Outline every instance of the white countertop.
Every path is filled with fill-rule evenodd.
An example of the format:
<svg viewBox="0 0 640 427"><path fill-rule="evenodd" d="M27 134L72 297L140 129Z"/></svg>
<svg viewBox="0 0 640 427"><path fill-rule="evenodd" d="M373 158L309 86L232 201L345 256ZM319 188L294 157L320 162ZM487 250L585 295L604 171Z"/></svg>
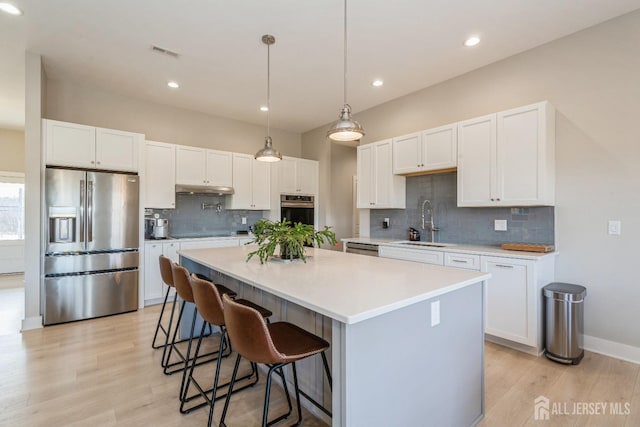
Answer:
<svg viewBox="0 0 640 427"><path fill-rule="evenodd" d="M261 265L257 256L246 262L246 257L252 248L242 246L227 248L182 250L179 254L200 264L221 272L270 293L346 324L353 324L488 279L490 274L467 270L382 258L372 257L314 248L307 248L307 263L297 260L292 262L274 261Z"/></svg>
<svg viewBox="0 0 640 427"><path fill-rule="evenodd" d="M471 254L503 257L533 260L537 260L549 256L556 256L560 253L557 251L545 253L520 251L505 250L498 246L471 245L459 244L453 244L443 243L444 247L430 246L414 246L399 244L403 240L381 238L359 237L355 238L344 238L340 241L347 242L370 243L375 244L409 249Z"/></svg>
<svg viewBox="0 0 640 427"><path fill-rule="evenodd" d="M251 234L245 235L229 234L231 235L219 236L205 236L197 237L199 236L189 237L171 237L163 239L145 239L145 243L154 242L166 242L177 241L182 242L191 241L214 240L241 239L252 239L255 237Z"/></svg>

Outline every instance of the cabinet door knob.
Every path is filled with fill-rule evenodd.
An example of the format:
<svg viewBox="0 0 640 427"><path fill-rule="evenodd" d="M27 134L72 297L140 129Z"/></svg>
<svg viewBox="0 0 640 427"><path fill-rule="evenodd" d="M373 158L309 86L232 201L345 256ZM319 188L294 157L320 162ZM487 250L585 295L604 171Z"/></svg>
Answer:
<svg viewBox="0 0 640 427"><path fill-rule="evenodd" d="M90 161L91 165L92 164L96 163L94 161Z"/></svg>

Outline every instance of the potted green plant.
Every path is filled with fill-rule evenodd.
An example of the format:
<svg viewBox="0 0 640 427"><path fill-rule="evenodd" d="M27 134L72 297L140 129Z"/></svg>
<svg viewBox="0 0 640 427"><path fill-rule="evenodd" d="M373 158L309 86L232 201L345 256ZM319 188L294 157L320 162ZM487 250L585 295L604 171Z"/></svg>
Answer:
<svg viewBox="0 0 640 427"><path fill-rule="evenodd" d="M321 230L315 230L312 225L297 223L293 224L287 220L280 222L276 222L265 219L261 219L255 223L254 232L255 238L251 243L258 243L258 249L249 253L247 257L248 262L255 254L259 257L261 264L273 256L278 247L280 259L291 260L299 258L306 262L305 251L305 245L319 246L326 242L335 246L336 242L335 233L330 230L330 227L326 226Z"/></svg>

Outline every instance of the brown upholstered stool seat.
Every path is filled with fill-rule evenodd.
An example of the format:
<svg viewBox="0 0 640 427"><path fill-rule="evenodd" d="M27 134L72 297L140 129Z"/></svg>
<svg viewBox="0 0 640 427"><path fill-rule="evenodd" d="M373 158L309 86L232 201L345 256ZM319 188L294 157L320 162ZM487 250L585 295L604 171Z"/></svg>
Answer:
<svg viewBox="0 0 640 427"><path fill-rule="evenodd" d="M286 322L278 322L267 325L271 338L276 349L282 354L281 359L282 362L291 362L303 359L321 352L329 348L330 344L323 339L293 324Z"/></svg>
<svg viewBox="0 0 640 427"><path fill-rule="evenodd" d="M250 307L258 311L262 317L266 319L270 317L273 313L269 310L259 305L254 303L251 301L244 299L234 299L236 300L233 300L239 304ZM220 294L223 295L223 293Z"/></svg>
<svg viewBox="0 0 640 427"><path fill-rule="evenodd" d="M217 286L218 291L221 295L226 294L230 296L231 298L235 298L237 295L237 293L223 285L219 284L215 284L216 288ZM203 274L199 273L192 273L199 279L204 280L209 282L214 283L212 279Z"/></svg>

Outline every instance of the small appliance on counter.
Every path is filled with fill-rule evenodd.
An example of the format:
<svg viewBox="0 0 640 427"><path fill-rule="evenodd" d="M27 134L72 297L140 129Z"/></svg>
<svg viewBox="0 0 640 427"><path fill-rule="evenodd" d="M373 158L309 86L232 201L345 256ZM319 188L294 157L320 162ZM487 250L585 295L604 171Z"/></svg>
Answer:
<svg viewBox="0 0 640 427"><path fill-rule="evenodd" d="M164 218L160 218L158 214L154 214L154 218L145 218L145 239L164 239L168 238L169 234L168 220Z"/></svg>
<svg viewBox="0 0 640 427"><path fill-rule="evenodd" d="M412 241L420 241L420 233L417 229L413 228L409 228L409 240Z"/></svg>

